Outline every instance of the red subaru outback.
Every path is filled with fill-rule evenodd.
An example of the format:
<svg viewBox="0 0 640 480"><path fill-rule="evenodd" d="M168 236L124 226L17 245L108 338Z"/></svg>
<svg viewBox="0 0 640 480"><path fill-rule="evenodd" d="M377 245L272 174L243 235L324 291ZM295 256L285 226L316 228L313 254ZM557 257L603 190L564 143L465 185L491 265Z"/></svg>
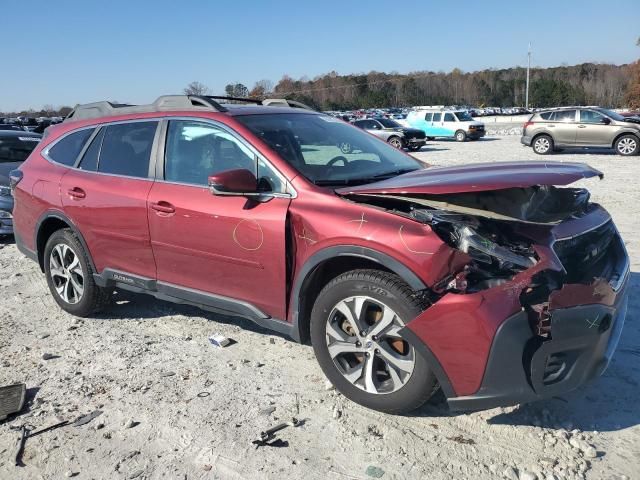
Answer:
<svg viewBox="0 0 640 480"><path fill-rule="evenodd" d="M243 316L301 342L310 342L325 374L345 396L368 407L394 414L419 408L440 387L452 409L478 409L530 401L573 389L604 372L616 346L624 323L629 262L625 247L608 213L582 189L563 186L601 173L581 163L497 163L426 169L418 161L357 128L329 116L303 109L278 106L225 104L212 97L165 96L148 106L118 106L103 102L78 107L63 124L55 126L11 179L15 200L15 238L20 251L40 264L56 302L71 315L88 316L107 305L115 288L150 294L157 298ZM352 147L347 154L338 149L347 142Z"/></svg>

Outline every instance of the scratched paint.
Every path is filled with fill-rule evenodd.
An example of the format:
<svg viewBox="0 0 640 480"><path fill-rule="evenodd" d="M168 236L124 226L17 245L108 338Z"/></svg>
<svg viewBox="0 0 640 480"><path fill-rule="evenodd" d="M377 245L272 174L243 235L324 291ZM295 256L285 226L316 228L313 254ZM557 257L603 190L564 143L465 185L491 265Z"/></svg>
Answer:
<svg viewBox="0 0 640 480"><path fill-rule="evenodd" d="M258 250L262 247L264 240L264 233L261 226L257 221L249 219L242 219L235 227L232 234L234 242L242 249L248 251L254 251Z"/></svg>
<svg viewBox="0 0 640 480"><path fill-rule="evenodd" d="M432 255L433 255L433 252L429 252L416 250L411 248L407 243L403 235L403 231L404 225L400 225L398 232L400 240L404 247L410 252L415 254Z"/></svg>

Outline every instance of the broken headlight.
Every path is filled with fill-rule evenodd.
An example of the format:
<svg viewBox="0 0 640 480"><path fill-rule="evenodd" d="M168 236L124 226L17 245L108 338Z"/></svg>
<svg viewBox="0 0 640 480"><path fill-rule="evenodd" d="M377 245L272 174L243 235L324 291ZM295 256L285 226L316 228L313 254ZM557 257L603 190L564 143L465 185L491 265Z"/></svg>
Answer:
<svg viewBox="0 0 640 480"><path fill-rule="evenodd" d="M536 261L533 257L516 253L509 249L480 234L468 225L454 226L458 249L468 254L476 261L485 264L492 264L496 261L498 269L507 270L518 269L518 267L525 269L535 265Z"/></svg>

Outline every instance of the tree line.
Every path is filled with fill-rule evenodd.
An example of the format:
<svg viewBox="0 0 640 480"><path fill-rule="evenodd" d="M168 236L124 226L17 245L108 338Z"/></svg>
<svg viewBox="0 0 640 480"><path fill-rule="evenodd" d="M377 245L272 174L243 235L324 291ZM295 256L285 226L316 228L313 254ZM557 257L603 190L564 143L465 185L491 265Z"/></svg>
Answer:
<svg viewBox="0 0 640 480"><path fill-rule="evenodd" d="M373 72L366 74L343 75L333 72L314 78L295 80L285 75L275 86L273 95L294 99L323 110L338 110L390 106L441 105L464 105L501 107L524 106L526 91L526 68L518 67L506 69L466 72L456 69L448 73L427 71L404 74ZM533 107L550 107L570 105L599 105L613 108L626 106L632 103L628 93L634 88L630 79L637 63L629 65L619 65L587 63L578 65L530 69L529 105Z"/></svg>

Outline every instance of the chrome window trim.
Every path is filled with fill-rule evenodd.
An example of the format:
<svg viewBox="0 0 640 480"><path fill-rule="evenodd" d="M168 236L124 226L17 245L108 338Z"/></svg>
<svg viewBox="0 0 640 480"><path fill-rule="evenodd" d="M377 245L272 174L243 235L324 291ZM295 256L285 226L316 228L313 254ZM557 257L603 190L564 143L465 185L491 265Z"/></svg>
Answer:
<svg viewBox="0 0 640 480"><path fill-rule="evenodd" d="M105 127L112 125L132 123L149 122L155 121L157 124L149 160L149 165L150 169L148 173L151 172L151 165L155 163L154 152L160 128L160 124L165 117L151 117L149 118L141 118L106 122L89 125L72 130L64 134L45 147L41 152L42 156L51 163L72 170L83 172L89 174L94 174L113 177L131 179L151 181L155 180L153 176L142 177L117 174L95 171L84 170L77 167L88 147L87 147L95 137L98 132ZM72 166L59 163L52 159L48 154L50 149L60 141L69 135L90 128L97 130L89 137Z"/></svg>
<svg viewBox="0 0 640 480"><path fill-rule="evenodd" d="M165 125L163 135L158 144L159 163L156 169L156 181L163 183L196 187L209 189L209 185L200 185L183 182L169 181L164 179L164 168L166 157L166 140L168 132L168 123L171 121L188 121L208 124L229 134L250 151L254 155L272 169L282 182L286 190L292 193L282 192L264 192L260 195L267 197L270 196L278 198L297 198L297 192L293 187L288 178L283 174L251 144L233 129L223 123L209 118L176 116L163 118ZM229 194L230 195L241 196L238 194Z"/></svg>

